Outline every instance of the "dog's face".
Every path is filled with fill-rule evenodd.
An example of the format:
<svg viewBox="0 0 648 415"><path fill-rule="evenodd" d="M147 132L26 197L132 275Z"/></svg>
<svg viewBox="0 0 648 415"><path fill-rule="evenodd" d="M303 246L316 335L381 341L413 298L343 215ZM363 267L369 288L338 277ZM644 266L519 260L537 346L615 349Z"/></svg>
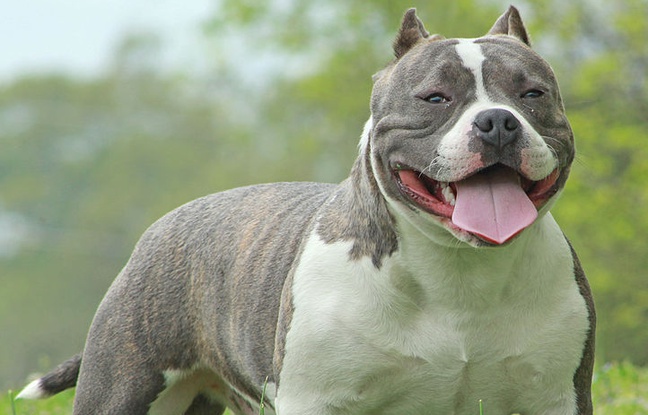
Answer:
<svg viewBox="0 0 648 415"><path fill-rule="evenodd" d="M488 35L478 39L444 39L439 36L429 36L412 10L406 14L395 48L397 59L376 76L371 105L372 115L363 144L365 151L370 151L372 168L382 190L392 206L416 225L438 235L439 225L460 240L476 246L502 244L511 240L548 210L565 183L574 154L573 135L565 115L557 83L549 65L527 45L528 38L515 9L501 17Z"/></svg>

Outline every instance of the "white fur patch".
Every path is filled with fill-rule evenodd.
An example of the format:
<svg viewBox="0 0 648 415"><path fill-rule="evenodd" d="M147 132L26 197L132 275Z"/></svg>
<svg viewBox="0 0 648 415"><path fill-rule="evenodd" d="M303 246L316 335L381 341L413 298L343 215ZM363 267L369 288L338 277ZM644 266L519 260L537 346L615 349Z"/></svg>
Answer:
<svg viewBox="0 0 648 415"><path fill-rule="evenodd" d="M373 127L373 117L370 117L366 123L365 123L359 144L359 152L360 154L364 154L369 144L370 134L371 130Z"/></svg>
<svg viewBox="0 0 648 415"><path fill-rule="evenodd" d="M223 402L229 406L233 406L230 400L232 396L230 390L236 390L233 386L216 375L211 370L198 367L190 370L168 370L164 372L165 382L165 388L151 405L147 415L175 415L184 413L198 394L202 394L208 398L218 402ZM259 411L259 402L253 402L246 399L244 394L239 392L237 399L243 399L252 409L245 415L257 415ZM268 384L267 392L274 393L275 388L274 384ZM265 408L266 415L275 415L271 408ZM269 401L272 396L268 396Z"/></svg>
<svg viewBox="0 0 648 415"><path fill-rule="evenodd" d="M284 415L301 414L328 415L333 407L339 413L380 413L386 415L441 413L474 414L480 398L488 403L489 412L503 414L518 411L529 413L574 414L575 404L572 377L579 363L588 324L586 307L574 279L570 250L555 222L548 214L510 245L494 249L446 248L435 244L406 221L399 221L400 250L385 260L379 271L367 257L353 262L348 255L352 242L324 243L315 232L310 235L295 273L293 289L294 311L292 324L286 340L286 351L276 403L278 413Z"/></svg>
<svg viewBox="0 0 648 415"><path fill-rule="evenodd" d="M436 180L452 182L464 177L467 173L475 171L475 167L479 167L481 156L469 150L469 134L472 129L474 120L478 113L484 110L500 108L510 111L520 123L522 128L525 147L522 151L522 160L521 171L531 180L540 180L548 176L558 165L558 161L547 144L521 113L511 106L492 101L488 95L485 86L482 69L485 58L480 45L473 39L460 39L455 48L464 66L472 72L475 78L476 102L464 112L454 126L442 139L438 148L438 157L433 162L435 166L434 170L440 172Z"/></svg>
<svg viewBox="0 0 648 415"><path fill-rule="evenodd" d="M478 100L487 101L488 97L486 92L483 78L482 67L485 57L482 52L479 44L475 43L475 39L459 39L459 43L455 47L455 48L465 67L471 70L475 78L476 86L476 93Z"/></svg>
<svg viewBox="0 0 648 415"><path fill-rule="evenodd" d="M26 400L42 399L51 396L43 390L41 386L40 378L29 383L16 397L16 399L28 399Z"/></svg>
<svg viewBox="0 0 648 415"><path fill-rule="evenodd" d="M520 112L508 105L478 100L464 112L452 128L442 139L439 145L437 158L433 161L435 168L439 173L436 180L452 182L464 177L467 173L475 171L481 162L481 154L470 152L469 145L470 135L475 117L482 111L490 109L504 109L512 113L521 125L523 142L521 171L531 180L540 180L548 176L558 165L556 157L544 140Z"/></svg>
<svg viewBox="0 0 648 415"><path fill-rule="evenodd" d="M213 373L203 370L169 370L164 373L166 388L159 394L157 398L151 405L148 414L151 415L171 415L184 413L198 394L209 389L211 384L214 380ZM225 395L224 390L218 397L223 398ZM211 393L218 393L215 390Z"/></svg>

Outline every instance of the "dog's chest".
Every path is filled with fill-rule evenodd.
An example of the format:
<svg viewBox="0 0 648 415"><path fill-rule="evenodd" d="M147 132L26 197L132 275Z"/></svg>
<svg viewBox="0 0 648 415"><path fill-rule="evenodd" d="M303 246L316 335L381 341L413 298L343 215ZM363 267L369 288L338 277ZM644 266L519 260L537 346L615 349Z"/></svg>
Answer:
<svg viewBox="0 0 648 415"><path fill-rule="evenodd" d="M568 389L582 349L582 336L573 336L574 332L585 332L587 324L585 310L566 258L563 262L562 276L539 282L542 272L530 270L526 280L489 290L488 280L499 281L501 277L489 274L499 267L485 264L481 274L467 272L475 267L453 263L452 258L438 258L431 254L414 263L396 253L377 270L369 260L348 261L349 243L324 244L314 233L308 242L296 271L293 290L295 310L286 345L286 352L277 403L280 413L346 414L365 413L378 414L477 413L479 400L484 400L491 413L537 409L556 401L556 414L573 403L573 397L556 400L563 390ZM552 295L538 300L544 289Z"/></svg>

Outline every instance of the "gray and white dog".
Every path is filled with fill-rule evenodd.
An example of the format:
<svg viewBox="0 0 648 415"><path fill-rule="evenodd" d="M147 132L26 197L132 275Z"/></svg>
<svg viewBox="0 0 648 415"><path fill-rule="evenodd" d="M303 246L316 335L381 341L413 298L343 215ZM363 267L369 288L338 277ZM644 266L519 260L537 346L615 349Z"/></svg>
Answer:
<svg viewBox="0 0 648 415"><path fill-rule="evenodd" d="M510 7L485 36L475 39L448 39L428 33L412 8L406 13L394 45L396 59L374 77L370 118L361 137L359 155L348 179L337 185L313 183L280 183L239 188L198 199L167 214L147 230L97 310L83 353L27 386L20 397L38 399L77 384L74 414L221 414L227 406L236 414L257 415L262 404L266 414L295 415L393 414L478 414L480 399L487 414L563 415L592 414L590 393L594 345L595 315L589 286L573 249L548 211L563 188L574 156L573 137L551 67L530 48L528 35L516 8Z"/></svg>

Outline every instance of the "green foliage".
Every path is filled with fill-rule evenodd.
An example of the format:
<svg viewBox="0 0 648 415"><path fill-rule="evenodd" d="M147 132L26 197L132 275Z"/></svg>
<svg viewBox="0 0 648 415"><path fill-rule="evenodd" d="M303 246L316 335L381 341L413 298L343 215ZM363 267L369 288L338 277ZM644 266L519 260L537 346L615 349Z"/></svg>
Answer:
<svg viewBox="0 0 648 415"><path fill-rule="evenodd" d="M8 217L22 236L16 254L0 256L0 284L5 288L0 295L0 329L5 333L19 333L23 336L6 336L0 346L1 383L18 376L23 379L42 355L48 355L58 360L81 349L92 314L108 285L123 265L139 234L154 220L167 211L193 198L248 181L250 171L242 160L247 139L228 120L230 115L210 101L210 96L192 96L184 82L173 79L119 72L100 80L75 81L61 77L25 79L0 89L0 116L8 114L8 127L0 131L0 169L6 170L0 177L0 218ZM263 156L248 160L260 167Z"/></svg>
<svg viewBox="0 0 648 415"><path fill-rule="evenodd" d="M593 385L593 401L596 415L648 415L648 369L641 369L626 362L621 363L606 364L595 373Z"/></svg>
<svg viewBox="0 0 648 415"><path fill-rule="evenodd" d="M12 399L13 393L8 393L0 398L0 413L10 415L68 415L72 413L74 390L68 390L45 400L30 401L24 400L19 400L13 401Z"/></svg>

